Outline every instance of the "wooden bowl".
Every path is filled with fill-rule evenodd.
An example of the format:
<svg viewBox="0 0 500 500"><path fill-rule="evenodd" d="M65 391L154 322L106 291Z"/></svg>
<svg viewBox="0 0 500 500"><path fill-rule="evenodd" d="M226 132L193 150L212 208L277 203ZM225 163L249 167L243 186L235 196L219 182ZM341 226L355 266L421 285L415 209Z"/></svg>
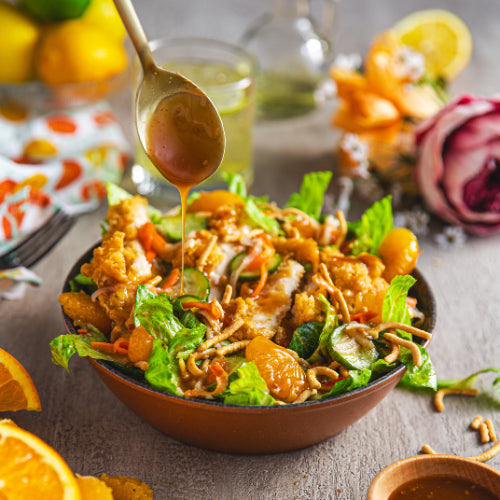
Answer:
<svg viewBox="0 0 500 500"><path fill-rule="evenodd" d="M218 402L186 398L161 392L121 372L108 362L89 359L90 365L106 385L123 403L149 424L171 437L185 443L203 448L232 453L257 454L284 452L303 448L323 441L339 433L362 417L375 406L393 389L403 376L406 368L402 365L364 387L325 400L288 405L263 407L231 405ZM435 301L429 286L419 271L415 269L414 276L418 281L411 290L426 318L423 328L432 333L435 327L436 317ZM78 260L68 275L63 291L69 291L69 282L80 270L82 264L91 260L93 247ZM76 330L70 318L62 312L67 332L75 334ZM430 341L424 341L422 345L427 346Z"/></svg>
<svg viewBox="0 0 500 500"><path fill-rule="evenodd" d="M399 488L410 481L432 476L445 476L453 480L466 480L485 489L497 497L500 491L500 472L495 469L480 462L453 455L419 455L398 461L381 470L371 484L368 493L367 500L386 500Z"/></svg>

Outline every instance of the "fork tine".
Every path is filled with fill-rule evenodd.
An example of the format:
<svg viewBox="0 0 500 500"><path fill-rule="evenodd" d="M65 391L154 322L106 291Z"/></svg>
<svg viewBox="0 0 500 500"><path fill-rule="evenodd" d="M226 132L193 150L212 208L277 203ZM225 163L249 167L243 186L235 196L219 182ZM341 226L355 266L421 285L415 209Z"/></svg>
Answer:
<svg viewBox="0 0 500 500"><path fill-rule="evenodd" d="M15 248L0 258L0 268L6 268L18 266L23 266L28 267L44 256L64 235L75 222L75 218L70 216L62 210L58 210L44 225L25 239Z"/></svg>

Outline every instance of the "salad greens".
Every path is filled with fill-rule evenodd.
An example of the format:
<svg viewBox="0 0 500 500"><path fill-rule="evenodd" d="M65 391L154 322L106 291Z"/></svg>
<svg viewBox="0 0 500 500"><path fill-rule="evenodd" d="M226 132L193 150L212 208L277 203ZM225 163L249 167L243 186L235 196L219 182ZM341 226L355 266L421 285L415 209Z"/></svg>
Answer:
<svg viewBox="0 0 500 500"><path fill-rule="evenodd" d="M397 361L389 363L384 360L388 346L376 339L360 343L347 333L348 328L364 327L355 321L341 325L335 308L321 292L317 298L323 310L324 321L305 321L296 328L287 347L308 363L327 365L334 361L340 362L345 368L344 376L325 384L329 389L314 397L327 398L364 386L402 364L408 368L401 382L403 387L436 389L437 383L434 368L426 349L419 345L422 361L420 366L415 365L409 348L401 347ZM200 307L209 305L210 284L208 278L198 269L185 270L202 276L202 286L177 299L175 291L155 293L143 285L138 286L133 311L133 323L135 327L141 326L153 337L151 353L144 371L136 370L151 387L167 393L182 395L179 360L186 361L206 339L207 327L196 315L193 308L185 310L182 305L183 299ZM228 404L251 405L273 405L276 401L261 374L255 361L247 361L239 351L224 358L228 382L224 391L211 397ZM368 209L358 221L349 223L349 255L356 256L365 251L375 255L383 239L393 228L391 197L387 196ZM74 354L117 363L117 354L96 349L97 344L110 341L94 327L79 323L79 327L85 326L87 333L82 335L61 335L50 342L53 363L62 366L69 371L68 362ZM266 199L248 195L244 181L238 174L225 174L229 191L238 194L244 202L245 222L252 228L260 228L270 235L284 235L280 218L270 217L266 209ZM305 175L300 191L291 195L286 205L300 210L320 222L324 197L332 176L331 172L314 172ZM408 292L416 281L411 275L395 276L387 288L382 307L382 321L412 325L407 303ZM148 206L148 214L155 225L162 229L170 241L178 241L179 219L164 215L154 208ZM71 292L85 291L89 296L97 290L96 282L80 273L70 281ZM132 196L114 184L108 183L108 200L110 207ZM500 375L500 369L490 368L476 373L461 381L447 381L448 386L465 386L473 384L478 374L493 371ZM207 219L194 214L187 214L197 217L193 231L207 228ZM412 340L411 334L397 329L399 337ZM494 386L500 391L500 376L495 379ZM304 263L307 273L311 268L311 263ZM203 360L197 360L195 365L200 366ZM260 276L257 266L256 277Z"/></svg>

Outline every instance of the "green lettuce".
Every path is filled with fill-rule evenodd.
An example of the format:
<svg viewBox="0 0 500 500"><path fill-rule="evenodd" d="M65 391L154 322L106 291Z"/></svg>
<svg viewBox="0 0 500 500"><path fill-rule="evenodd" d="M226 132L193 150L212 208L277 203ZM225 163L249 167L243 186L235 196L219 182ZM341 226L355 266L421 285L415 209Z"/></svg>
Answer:
<svg viewBox="0 0 500 500"><path fill-rule="evenodd" d="M326 393L321 395L322 400L323 399L355 389L366 385L370 382L372 371L368 368L364 368L361 370L349 370L349 377L344 378L339 380L335 382L331 390Z"/></svg>
<svg viewBox="0 0 500 500"><path fill-rule="evenodd" d="M164 293L157 295L153 293L144 285L140 285L137 290L136 300L134 308L134 323L136 327L140 325L144 327L154 338L159 338L165 340L170 340L183 328L182 324L174 314L173 305L168 296Z"/></svg>
<svg viewBox="0 0 500 500"><path fill-rule="evenodd" d="M382 309L382 318L383 322L397 322L409 325L411 324L411 318L406 303L408 292L416 281L411 275L406 275L402 276L395 276L392 280L388 289L384 297ZM407 334L406 332L399 332L402 337L405 333L407 338L411 338L411 334Z"/></svg>
<svg viewBox="0 0 500 500"><path fill-rule="evenodd" d="M289 199L285 206L299 209L308 215L316 219L319 219L324 201L324 197L332 176L332 171L322 171L320 172L312 172L304 175L301 187L299 193L293 193Z"/></svg>
<svg viewBox="0 0 500 500"><path fill-rule="evenodd" d="M425 348L417 344L421 354L422 362L421 366L418 367L414 365L411 353L406 347L401 347L400 357L397 359L407 366L407 371L397 386L410 389L413 388L429 388L435 390L437 389L437 380L435 370L428 353Z"/></svg>
<svg viewBox="0 0 500 500"><path fill-rule="evenodd" d="M230 404L259 406L260 405L272 405L276 402L270 394L265 382L259 373L254 361L242 365L236 372L239 377L231 381L228 388L224 393L224 403Z"/></svg>
<svg viewBox="0 0 500 500"><path fill-rule="evenodd" d="M87 335L69 334L65 334L52 339L49 345L52 356L52 361L55 365L59 365L66 369L71 374L68 365L70 359L74 354L78 354L81 357L90 357L94 359L98 359L110 361L115 361L117 357L93 348L89 343L96 341L102 341L102 339Z"/></svg>
<svg viewBox="0 0 500 500"><path fill-rule="evenodd" d="M408 275L394 277L385 295L382 308L382 318L384 322L398 322L410 325L411 320L406 303L408 292L416 281L412 276ZM411 353L407 348L401 347L398 360L407 366L407 370L399 384L401 387L410 388L427 388L436 389L437 380L435 370L427 350L423 347L417 344L421 354L422 364L418 367L414 365ZM398 335L405 339L412 340L411 334L401 330L397 330Z"/></svg>
<svg viewBox="0 0 500 500"><path fill-rule="evenodd" d="M252 199L247 199L245 203L245 210L247 215L251 222L255 227L263 229L267 233L278 234L281 230L279 222L275 219L266 215L258 206L256 202Z"/></svg>
<svg viewBox="0 0 500 500"><path fill-rule="evenodd" d="M244 199L247 197L247 191L246 184L241 174L225 172L221 173L228 186L228 191L229 191L238 195Z"/></svg>
<svg viewBox="0 0 500 500"><path fill-rule="evenodd" d="M177 359L171 355L171 353L166 342L158 338L153 341L153 347L148 362L148 368L144 374L145 378L152 387L161 391L173 394L182 395L182 391L179 387L179 368Z"/></svg>
<svg viewBox="0 0 500 500"><path fill-rule="evenodd" d="M369 208L364 213L359 221L349 223L348 228L354 234L355 240L351 247L351 251L354 256L364 252L376 255L381 242L384 238L393 228L393 217L391 201L390 195L376 202Z"/></svg>

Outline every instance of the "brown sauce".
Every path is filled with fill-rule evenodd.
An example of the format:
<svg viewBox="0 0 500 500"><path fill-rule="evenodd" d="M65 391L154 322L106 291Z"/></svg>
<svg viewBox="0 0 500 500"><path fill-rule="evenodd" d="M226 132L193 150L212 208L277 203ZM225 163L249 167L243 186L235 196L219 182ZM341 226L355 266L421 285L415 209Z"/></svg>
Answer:
<svg viewBox="0 0 500 500"><path fill-rule="evenodd" d="M424 478L413 480L403 485L390 495L389 500L500 500L500 496L492 493L487 489L472 482L466 479L458 479L447 476L430 476ZM500 483L497 488L500 494Z"/></svg>
<svg viewBox="0 0 500 500"><path fill-rule="evenodd" d="M183 295L184 271L185 217L187 200L190 189L200 183L214 173L218 167L224 151L224 132L220 121L214 117L212 109L208 106L204 95L195 89L179 93L161 101L151 116L147 125L146 136L146 149L151 161L164 177L178 189L181 197L182 229L182 260L181 293Z"/></svg>

